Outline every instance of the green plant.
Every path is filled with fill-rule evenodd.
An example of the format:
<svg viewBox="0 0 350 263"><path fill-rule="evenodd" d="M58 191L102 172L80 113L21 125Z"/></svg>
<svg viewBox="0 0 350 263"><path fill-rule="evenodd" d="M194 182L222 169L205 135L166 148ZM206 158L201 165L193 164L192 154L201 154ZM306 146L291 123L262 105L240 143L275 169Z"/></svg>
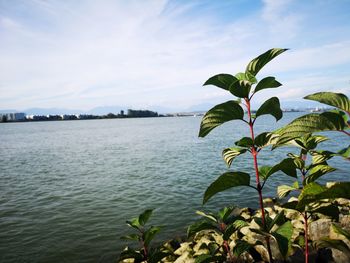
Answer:
<svg viewBox="0 0 350 263"><path fill-rule="evenodd" d="M143 262L154 263L158 262L162 259L170 255L170 252L166 248L162 247L151 247L150 244L153 239L157 233L162 229L158 226L153 226L146 228L145 226L149 219L152 214L153 210L150 209L146 210L137 217L130 220L131 221L126 221L127 225L135 229L137 233L133 233L120 238L126 240L131 240L139 242L141 249L132 249L128 247L120 254L119 260L130 259L134 259L135 263L139 262Z"/></svg>
<svg viewBox="0 0 350 263"><path fill-rule="evenodd" d="M189 226L187 232L187 237L190 238L194 236L198 233L205 230L206 231L210 230L214 231L221 236L223 241L219 243L215 240L206 246L209 248L209 254L206 254L206 256L202 255L196 260L196 263L202 262L207 260L216 261L220 260L223 261L234 262L234 258L239 256L243 253L251 248L250 244L242 240L235 247L233 251L231 251L229 246L230 238L237 230L244 226L248 225L241 216L237 216L232 213L234 209L233 207L225 207L216 214L212 213L207 213L200 211L196 211L197 214L202 216L204 220L201 220Z"/></svg>
<svg viewBox="0 0 350 263"><path fill-rule="evenodd" d="M338 108L339 109L319 114L309 114L300 117L275 133L280 134L280 136L277 140L276 146L280 146L283 144L291 144L300 148L300 155L288 154L293 160L295 168L300 171L301 177L301 188L297 180L292 186L284 185L279 186L277 190L279 197L285 197L292 191L296 191L300 192L298 200L284 204L284 207L298 211L303 215L305 228L304 232L305 250L305 262L308 262L309 247L308 244L308 220L313 213L319 213L330 216L336 220L339 218L339 210L335 205L324 199L341 197L350 198L347 186L350 184L346 182L339 182L334 184L329 187L320 185L315 181L327 173L333 172L335 168L329 166L327 161L335 156L341 156L349 159L350 147L345 148L336 153L329 151L324 151L316 149L318 144L329 139L320 135L313 135L309 132L332 130L340 131L348 135L350 135L346 130L349 126L348 117L350 113L350 103L348 98L343 94L327 92L321 92L304 97L307 99L315 100ZM312 159L310 164L305 163L309 155Z"/></svg>
<svg viewBox="0 0 350 263"><path fill-rule="evenodd" d="M272 144L275 139L275 134L268 132L264 132L258 135L255 134L254 127L255 122L260 116L268 114L273 116L277 121L282 118L282 113L278 97L273 97L264 102L259 108L253 116L251 106L251 101L256 93L268 88L276 88L282 85L275 78L270 76L264 78L258 82L256 78L257 73L269 62L277 56L288 50L276 48L267 51L250 62L247 66L245 72L236 74L235 76L228 74L219 74L212 77L207 80L203 85L214 85L229 92L239 100L231 100L215 106L206 113L202 119L199 134L200 137L204 137L209 134L212 130L222 124L232 120L240 120L247 124L250 132L248 137L244 137L235 143L236 146L223 150L223 157L229 167L237 156L249 152L253 160L253 168L255 172L255 186L250 184L250 174L238 171L230 171L223 174L210 185L205 192L203 200L203 204L207 202L211 197L220 192L234 187L243 186L247 186L255 189L258 193L258 201L260 206L262 231L266 232L268 230L263 202L263 189L266 181L272 174L278 171L282 171L292 176L296 176L288 167L288 160L271 167L266 166L258 168L258 156L260 151L265 147ZM270 261L273 261L270 245L270 239L271 235L265 235L265 238ZM245 106L247 113L246 119L243 109L241 105ZM254 89L251 88L255 85Z"/></svg>

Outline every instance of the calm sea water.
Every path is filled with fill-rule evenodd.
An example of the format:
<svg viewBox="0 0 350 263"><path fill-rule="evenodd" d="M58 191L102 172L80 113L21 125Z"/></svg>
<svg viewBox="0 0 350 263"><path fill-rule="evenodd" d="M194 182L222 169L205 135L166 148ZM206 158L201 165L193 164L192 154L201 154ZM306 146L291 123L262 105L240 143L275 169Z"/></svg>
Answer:
<svg viewBox="0 0 350 263"><path fill-rule="evenodd" d="M247 130L242 122L231 122L213 131L207 138L201 139L197 137L200 121L199 117L175 118L125 119L56 122L10 123L0 125L0 262L115 262L120 250L127 244L118 238L132 231L125 224L125 220L135 216L147 208L156 208L151 223L165 226L159 239L164 240L177 236L184 236L186 227L196 219L195 210L214 210L225 205L257 206L256 193L248 189L236 189L219 194L203 207L201 206L202 196L207 186L216 178L227 169L221 157L221 149L233 145ZM274 119L269 117L259 119L256 123L257 131L271 130L290 121L299 114L287 113L277 126ZM350 163L334 158L331 164L339 170L328 176L329 180L349 180ZM293 149L281 149L272 152L268 150L261 154L259 163L270 164L279 161L289 151L298 152ZM275 196L277 184L292 182L289 178L281 174L277 174L267 183L265 196ZM329 133L334 140L322 144L336 150L348 144L349 139L340 133ZM240 156L234 164L234 169L251 172L252 160Z"/></svg>

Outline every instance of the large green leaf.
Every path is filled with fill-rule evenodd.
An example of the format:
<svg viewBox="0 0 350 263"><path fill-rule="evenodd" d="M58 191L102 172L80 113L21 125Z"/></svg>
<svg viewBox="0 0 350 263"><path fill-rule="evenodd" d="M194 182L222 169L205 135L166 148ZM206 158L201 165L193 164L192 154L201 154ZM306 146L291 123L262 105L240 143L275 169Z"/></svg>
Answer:
<svg viewBox="0 0 350 263"><path fill-rule="evenodd" d="M336 113L332 112L325 112L321 114L312 113L302 116L294 120L283 128L278 131L280 135L278 140L277 145L281 145L286 143L298 137L306 135L310 133L322 131L343 131L346 125L342 116Z"/></svg>
<svg viewBox="0 0 350 263"><path fill-rule="evenodd" d="M232 148L227 148L223 150L222 154L223 158L226 163L228 167L230 167L234 159L238 156L246 152L247 150L248 149L240 148L230 147Z"/></svg>
<svg viewBox="0 0 350 263"><path fill-rule="evenodd" d="M287 196L290 192L296 190L295 187L287 185L279 185L277 188L277 194L279 198L283 198Z"/></svg>
<svg viewBox="0 0 350 263"><path fill-rule="evenodd" d="M188 238L191 237L197 233L204 230L217 230L217 227L213 224L211 222L205 221L199 221L189 226L187 230L187 236Z"/></svg>
<svg viewBox="0 0 350 263"><path fill-rule="evenodd" d="M233 83L238 81L239 80L235 77L229 74L226 74L222 73L224 74L219 74L212 77L207 80L203 85L203 86L208 85L213 85L223 89L229 91L230 87Z"/></svg>
<svg viewBox="0 0 350 263"><path fill-rule="evenodd" d="M320 206L314 209L312 209L311 213L319 213L328 216L333 217L331 218L337 221L339 220L339 216L340 212L337 206L333 204L331 204L324 206Z"/></svg>
<svg viewBox="0 0 350 263"><path fill-rule="evenodd" d="M153 226L149 228L149 229L144 232L143 237L144 243L147 247L149 244L157 233L161 230L161 228L156 226Z"/></svg>
<svg viewBox="0 0 350 263"><path fill-rule="evenodd" d="M312 94L305 97L303 98L305 99L317 101L328 105L333 106L350 113L350 102L349 98L345 95L341 93L325 92L317 92L319 93Z"/></svg>
<svg viewBox="0 0 350 263"><path fill-rule="evenodd" d="M258 117L262 115L269 114L275 117L277 121L282 118L283 114L281 109L280 106L279 99L276 97L272 97L263 103L257 111L256 113L256 117Z"/></svg>
<svg viewBox="0 0 350 263"><path fill-rule="evenodd" d="M345 198L350 199L350 182L339 182L331 183L327 184L327 187L313 182L305 185L300 194L298 198L299 202L296 208L297 210L304 209L305 206L311 203L321 201L319 200L326 199Z"/></svg>
<svg viewBox="0 0 350 263"><path fill-rule="evenodd" d="M242 186L249 186L250 184L250 175L246 173L242 172L227 172L223 174L210 185L205 192L203 199L203 204L204 204L213 196L218 193L229 189L233 187Z"/></svg>
<svg viewBox="0 0 350 263"><path fill-rule="evenodd" d="M275 133L269 132L264 132L255 137L254 143L256 147L262 148L273 144L277 142L279 135Z"/></svg>
<svg viewBox="0 0 350 263"><path fill-rule="evenodd" d="M244 112L241 106L235 101L227 101L227 102L217 105L208 111L204 116L201 122L200 130L199 133L199 137L205 137L212 130L218 126L226 122L237 119L242 120L244 115Z"/></svg>
<svg viewBox="0 0 350 263"><path fill-rule="evenodd" d="M259 71L269 62L277 56L287 50L288 49L274 48L272 49L271 49L250 61L246 68L246 72L250 72L252 75L256 76Z"/></svg>
<svg viewBox="0 0 350 263"><path fill-rule="evenodd" d="M229 89L230 93L240 98L248 98L249 96L250 91L252 83L246 80L239 80L233 83L232 84Z"/></svg>
<svg viewBox="0 0 350 263"><path fill-rule="evenodd" d="M282 84L275 80L275 78L270 76L271 77L266 77L259 81L256 87L255 88L254 93L255 93L261 90L269 88L276 88L282 85Z"/></svg>
<svg viewBox="0 0 350 263"><path fill-rule="evenodd" d="M322 192L317 195L318 198L321 199L339 198L343 198L350 199L350 182L335 182L337 183L333 183Z"/></svg>
<svg viewBox="0 0 350 263"><path fill-rule="evenodd" d="M145 210L141 215L140 213L139 220L140 225L144 226L147 222L152 214L153 210L154 209L149 209Z"/></svg>
<svg viewBox="0 0 350 263"><path fill-rule="evenodd" d="M291 239L293 232L293 227L291 222L289 220L282 225L274 232L272 234L276 240L281 254L282 254L283 258L286 259L288 255L288 253L291 247Z"/></svg>
<svg viewBox="0 0 350 263"><path fill-rule="evenodd" d="M305 206L313 202L321 200L320 199L318 196L323 193L326 189L327 188L323 186L314 182L312 182L304 186L298 198L299 201L296 208L297 210L301 209L302 211L305 207Z"/></svg>
<svg viewBox="0 0 350 263"><path fill-rule="evenodd" d="M320 164L311 168L308 173L308 176L304 179L303 184L308 184L316 180L325 174L335 171L336 169L327 165L321 164Z"/></svg>

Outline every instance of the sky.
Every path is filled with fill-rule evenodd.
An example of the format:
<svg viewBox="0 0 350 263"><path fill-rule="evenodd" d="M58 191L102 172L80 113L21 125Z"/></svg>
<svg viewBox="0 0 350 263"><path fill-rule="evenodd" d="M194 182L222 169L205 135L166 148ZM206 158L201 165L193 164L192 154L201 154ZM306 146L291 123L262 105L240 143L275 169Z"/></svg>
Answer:
<svg viewBox="0 0 350 263"><path fill-rule="evenodd" d="M273 96L279 96L282 106L301 100L303 96L320 91L333 91L350 95L350 0L266 0L258 1L248 0L196 1L174 0L103 0L99 1L91 0L0 0L0 109L14 109L21 110L33 107L50 108L54 107L87 110L100 106L126 105L133 108L144 109L164 108L178 110L183 110L202 105L221 103L233 98L230 94L213 86L201 86L208 78L219 73L235 74L243 71L250 60L271 48L289 48L289 50L270 62L258 75L258 79L273 75L283 86L277 89L262 91L254 99L256 105Z"/></svg>

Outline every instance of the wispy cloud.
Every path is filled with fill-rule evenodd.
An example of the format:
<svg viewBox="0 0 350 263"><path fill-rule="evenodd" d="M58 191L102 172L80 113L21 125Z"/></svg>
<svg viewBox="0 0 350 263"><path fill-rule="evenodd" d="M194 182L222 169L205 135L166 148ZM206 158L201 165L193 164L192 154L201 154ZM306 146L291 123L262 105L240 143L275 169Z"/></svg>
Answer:
<svg viewBox="0 0 350 263"><path fill-rule="evenodd" d="M23 2L0 2L0 104L2 108L51 107L62 107L87 109L101 105L128 105L142 107L155 105L185 107L227 97L224 92L201 86L206 79L215 73L242 71L250 59L271 47L289 47L293 49L274 61L262 73L279 75L279 79L286 81L286 92L293 94L303 94L305 87L293 82L290 78L307 79L307 71L315 76L305 84L314 88L320 81L332 83L331 79L337 79L332 88L344 90L350 59L350 37L327 39L316 43L309 25L317 16L306 11L305 5L313 5L316 10L319 2L283 1L271 1L255 2L243 8L239 1L234 3L193 1L82 1L45 1L35 0ZM350 36L350 28L342 26L344 35ZM335 9L325 12L331 20ZM269 91L261 99L269 96Z"/></svg>

